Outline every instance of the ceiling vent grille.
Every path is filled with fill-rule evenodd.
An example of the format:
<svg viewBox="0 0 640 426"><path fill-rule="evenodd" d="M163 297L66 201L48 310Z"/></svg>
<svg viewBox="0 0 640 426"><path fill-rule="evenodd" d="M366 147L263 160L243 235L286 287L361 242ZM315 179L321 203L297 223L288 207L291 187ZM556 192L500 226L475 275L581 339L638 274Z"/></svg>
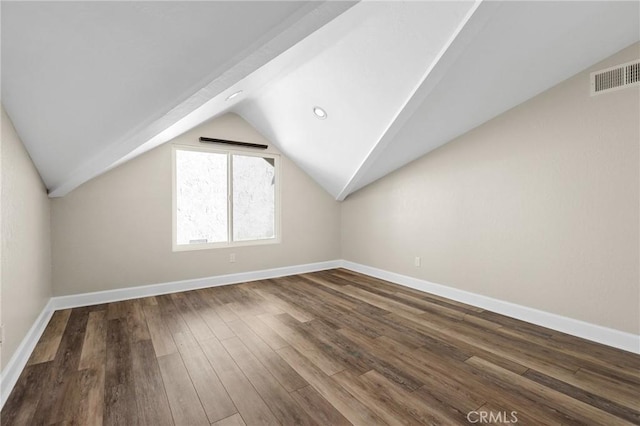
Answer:
<svg viewBox="0 0 640 426"><path fill-rule="evenodd" d="M590 83L591 89L591 96L598 94L609 92L633 86L640 86L640 61L634 61L591 73Z"/></svg>

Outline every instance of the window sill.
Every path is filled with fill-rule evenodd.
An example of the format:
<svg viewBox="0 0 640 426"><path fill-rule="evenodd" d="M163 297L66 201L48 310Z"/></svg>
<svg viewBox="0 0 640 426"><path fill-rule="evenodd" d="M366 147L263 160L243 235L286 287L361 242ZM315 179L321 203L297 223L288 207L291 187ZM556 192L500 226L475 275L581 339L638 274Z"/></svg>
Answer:
<svg viewBox="0 0 640 426"><path fill-rule="evenodd" d="M257 246L279 244L282 240L279 238L273 238L271 239L241 241L229 243L214 243L192 244L178 245L174 243L172 249L173 252L181 252L201 250L232 248L240 247Z"/></svg>

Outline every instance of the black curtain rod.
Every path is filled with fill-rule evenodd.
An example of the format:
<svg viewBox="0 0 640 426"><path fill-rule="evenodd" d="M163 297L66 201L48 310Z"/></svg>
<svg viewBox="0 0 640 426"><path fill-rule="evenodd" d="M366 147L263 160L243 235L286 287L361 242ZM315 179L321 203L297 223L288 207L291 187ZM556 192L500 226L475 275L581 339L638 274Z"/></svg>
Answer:
<svg viewBox="0 0 640 426"><path fill-rule="evenodd" d="M251 143L245 142L234 141L221 139L202 137L200 137L200 143L214 143L232 145L247 147L261 149L267 149L269 145Z"/></svg>

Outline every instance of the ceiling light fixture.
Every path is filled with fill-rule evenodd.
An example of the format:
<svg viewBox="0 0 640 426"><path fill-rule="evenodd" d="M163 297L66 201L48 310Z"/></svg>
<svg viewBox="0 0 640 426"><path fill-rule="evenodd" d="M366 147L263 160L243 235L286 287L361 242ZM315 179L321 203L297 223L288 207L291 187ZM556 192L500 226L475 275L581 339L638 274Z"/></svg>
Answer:
<svg viewBox="0 0 640 426"><path fill-rule="evenodd" d="M233 93L226 98L226 101L229 101L235 98L240 95L244 91L240 90Z"/></svg>
<svg viewBox="0 0 640 426"><path fill-rule="evenodd" d="M316 116L317 118L322 119L326 119L327 117L327 112L323 109L320 107L316 106L314 107L313 108L313 112Z"/></svg>

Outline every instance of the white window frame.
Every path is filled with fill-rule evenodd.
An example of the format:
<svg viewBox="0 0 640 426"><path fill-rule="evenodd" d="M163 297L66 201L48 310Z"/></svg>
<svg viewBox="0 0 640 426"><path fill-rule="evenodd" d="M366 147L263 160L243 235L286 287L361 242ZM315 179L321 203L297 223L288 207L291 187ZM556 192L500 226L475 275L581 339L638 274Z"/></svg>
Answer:
<svg viewBox="0 0 640 426"><path fill-rule="evenodd" d="M280 201L281 197L280 190L280 156L272 153L237 150L218 149L174 144L172 148L172 250L176 252L248 246L279 244L281 240L281 210ZM228 219L227 228L228 242L221 242L186 244L177 244L177 178L176 155L177 150L223 154L227 156L227 211ZM274 160L275 178L275 219L275 237L268 239L233 241L233 168L232 155L252 156L263 158L269 158Z"/></svg>

